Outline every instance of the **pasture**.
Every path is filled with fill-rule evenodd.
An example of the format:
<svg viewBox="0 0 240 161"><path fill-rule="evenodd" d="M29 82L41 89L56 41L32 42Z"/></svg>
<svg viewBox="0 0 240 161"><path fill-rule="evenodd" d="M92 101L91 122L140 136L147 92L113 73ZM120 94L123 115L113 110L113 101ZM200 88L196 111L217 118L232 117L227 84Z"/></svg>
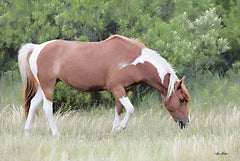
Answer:
<svg viewBox="0 0 240 161"><path fill-rule="evenodd" d="M240 156L240 83L240 76L235 74L228 78L220 78L216 76L203 76L200 78L186 82L188 86L191 98L191 102L188 107L191 117L191 124L185 129L180 129L167 111L155 92L143 96L142 101L135 105L135 112L130 120L126 129L120 133L110 133L114 117L114 107L107 109L103 105L93 108L90 112L82 111L75 112L71 111L63 114L57 113L54 117L57 125L61 134L60 138L53 137L46 118L41 107L39 110L39 115L35 118L31 134L30 136L26 137L23 130L25 123L24 111L21 107L22 102L21 89L21 81L9 80L1 78L0 85L0 141L0 160L7 161L53 161L57 160L62 161L70 160L123 161L139 160L140 161L161 160L168 161L180 160L184 161L189 160L239 160Z"/></svg>

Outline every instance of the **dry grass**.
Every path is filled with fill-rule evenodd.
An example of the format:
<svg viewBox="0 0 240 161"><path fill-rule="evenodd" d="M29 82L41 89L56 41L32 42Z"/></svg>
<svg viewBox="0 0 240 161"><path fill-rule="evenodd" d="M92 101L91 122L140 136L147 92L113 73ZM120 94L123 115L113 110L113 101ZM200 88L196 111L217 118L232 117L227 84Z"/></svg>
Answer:
<svg viewBox="0 0 240 161"><path fill-rule="evenodd" d="M135 112L128 125L127 129L118 134L110 134L114 117L114 110L107 110L101 107L91 112L70 112L63 115L57 114L55 117L57 125L62 135L60 138L53 137L45 116L40 107L39 116L35 118L32 131L31 136L25 137L23 131L25 121L23 109L19 105L21 102L21 82L8 81L5 79L0 79L0 99L1 103L0 108L0 160L7 161L64 161L69 160L74 161L85 160L108 161L130 161L134 160L141 161L171 161L178 160L186 161L190 160L199 161L211 161L218 160L237 161L240 157L240 101L239 97L240 93L240 75L234 75L229 79L220 79L217 77L208 76L189 82L190 88L191 101L189 108L191 115L191 124L187 128L182 130L178 127L157 97L155 92L150 93L142 97L142 102L139 102L139 110L136 108ZM217 152L221 154L223 152L228 155L216 155ZM13 104L8 105L11 101Z"/></svg>
<svg viewBox="0 0 240 161"><path fill-rule="evenodd" d="M191 110L191 117L192 121L190 126L184 130L179 129L165 109L161 109L161 116L159 116L159 109L141 109L134 114L130 121L127 129L120 134L110 134L114 115L113 110L107 111L95 111L91 113L70 113L55 116L57 124L62 135L60 138L56 138L51 135L51 131L45 117L41 111L39 117L36 117L30 137L24 137L23 130L25 120L22 108L11 105L5 107L1 107L0 116L0 159L6 161L12 161L16 160L23 161L35 160L33 161L82 160L95 160L99 161L106 160L113 161L140 160L138 161L162 160L166 161L183 160L238 160L240 157L240 107L230 103L226 106L213 107L207 112L203 112L198 109ZM226 152L228 155L216 155L215 152Z"/></svg>

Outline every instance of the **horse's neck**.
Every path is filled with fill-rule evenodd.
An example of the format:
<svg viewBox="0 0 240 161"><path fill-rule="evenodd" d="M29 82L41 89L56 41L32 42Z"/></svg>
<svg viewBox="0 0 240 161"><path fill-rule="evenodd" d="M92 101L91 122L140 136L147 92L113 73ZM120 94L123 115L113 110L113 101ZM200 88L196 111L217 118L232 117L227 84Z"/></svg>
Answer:
<svg viewBox="0 0 240 161"><path fill-rule="evenodd" d="M144 75L143 82L152 87L158 90L164 97L166 96L168 92L168 87L169 83L166 79L164 82L164 80L162 81L160 77L158 72L157 72L155 67L150 63L149 64L148 62L143 64L144 66L143 70L141 70L143 75Z"/></svg>
<svg viewBox="0 0 240 161"><path fill-rule="evenodd" d="M147 48L143 48L140 56L134 60L132 64L136 65L140 63L144 65L138 67L141 68L142 75L145 77L144 79L148 85L152 86L157 89L164 95L165 95L169 92L171 93L173 90L174 84L177 79L178 79L173 69L169 63L155 51ZM166 75L167 76L166 79L165 83L164 81ZM169 90L169 91L166 90L170 89Z"/></svg>

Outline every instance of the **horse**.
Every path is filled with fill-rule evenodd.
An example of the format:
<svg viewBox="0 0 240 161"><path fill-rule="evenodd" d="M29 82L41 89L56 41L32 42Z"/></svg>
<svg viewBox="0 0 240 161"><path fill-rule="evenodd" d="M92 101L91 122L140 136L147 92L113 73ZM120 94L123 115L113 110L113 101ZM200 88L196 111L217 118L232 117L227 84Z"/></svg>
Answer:
<svg viewBox="0 0 240 161"><path fill-rule="evenodd" d="M127 92L132 88L141 83L144 83L158 90L163 95L165 107L182 129L190 122L187 105L190 101L190 96L184 82L185 77L178 79L175 71L169 63L155 51L148 48L141 42L136 39L132 39L118 35L113 35L105 40L97 42L86 42L59 40L54 40L45 42L39 45L30 43L24 44L20 48L18 56L18 63L22 79L25 114L27 118L24 129L26 136L30 133L31 127L34 117L39 105L43 101L43 109L49 123L53 135L61 136L53 118L53 99L54 89L57 82L61 81L74 89L85 92L93 92L107 90L111 92L116 97L115 116L113 124L112 132L116 131L120 131L125 128L131 116L134 112L134 107L127 96ZM124 106L126 113L122 121L120 123L120 116Z"/></svg>

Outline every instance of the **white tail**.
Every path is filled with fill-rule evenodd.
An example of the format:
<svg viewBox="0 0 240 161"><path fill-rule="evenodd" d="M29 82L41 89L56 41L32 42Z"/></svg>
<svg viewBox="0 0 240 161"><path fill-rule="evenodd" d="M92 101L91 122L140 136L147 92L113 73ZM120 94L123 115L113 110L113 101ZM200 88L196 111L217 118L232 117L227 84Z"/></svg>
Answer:
<svg viewBox="0 0 240 161"><path fill-rule="evenodd" d="M18 62L20 73L22 77L23 88L25 88L26 84L27 77L28 77L27 67L28 61L27 63L28 59L28 53L29 55L30 51L33 51L35 47L39 46L38 45L30 43L29 43L22 45L19 51L17 52L19 53L18 58Z"/></svg>

